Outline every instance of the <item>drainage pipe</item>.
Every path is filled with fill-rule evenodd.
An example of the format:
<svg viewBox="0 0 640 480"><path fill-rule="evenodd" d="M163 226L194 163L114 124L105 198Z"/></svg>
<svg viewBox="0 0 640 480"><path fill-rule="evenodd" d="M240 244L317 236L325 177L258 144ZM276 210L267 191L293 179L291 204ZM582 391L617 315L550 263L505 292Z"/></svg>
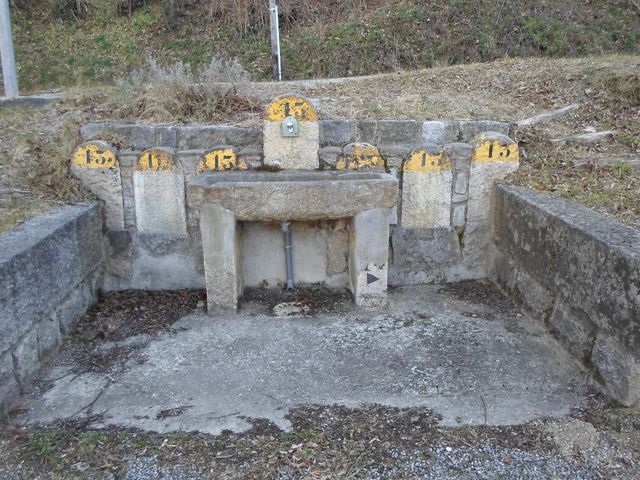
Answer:
<svg viewBox="0 0 640 480"><path fill-rule="evenodd" d="M291 290L294 288L293 269L293 264L292 251L293 247L291 233L290 228L290 222L284 220L281 225L284 237L284 245L286 265L287 283L287 290Z"/></svg>

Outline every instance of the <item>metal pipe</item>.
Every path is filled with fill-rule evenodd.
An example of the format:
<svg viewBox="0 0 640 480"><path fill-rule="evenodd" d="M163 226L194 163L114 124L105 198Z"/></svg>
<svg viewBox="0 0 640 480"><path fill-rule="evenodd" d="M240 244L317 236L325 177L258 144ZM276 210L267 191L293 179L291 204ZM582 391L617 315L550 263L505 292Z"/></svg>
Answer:
<svg viewBox="0 0 640 480"><path fill-rule="evenodd" d="M284 240L284 245L286 265L287 283L287 290L292 290L294 287L293 268L293 264L292 251L293 247L291 234L290 227L289 229L290 223L287 221L283 221L281 227L283 232Z"/></svg>

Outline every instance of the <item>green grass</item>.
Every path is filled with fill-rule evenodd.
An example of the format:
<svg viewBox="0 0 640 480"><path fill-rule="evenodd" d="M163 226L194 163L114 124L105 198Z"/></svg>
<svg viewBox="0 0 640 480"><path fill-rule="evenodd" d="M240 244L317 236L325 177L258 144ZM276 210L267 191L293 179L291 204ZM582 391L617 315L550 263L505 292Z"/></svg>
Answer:
<svg viewBox="0 0 640 480"><path fill-rule="evenodd" d="M579 56L612 52L633 53L640 51L640 16L633 4L624 1L600 2L550 0L543 6L531 0L504 1L500 0L450 0L441 2L403 1L397 2L389 0L363 9L360 3L350 9L344 6L334 15L314 16L312 8L303 16L282 22L282 51L285 76L290 79L357 75L481 61L518 56ZM78 19L68 16L60 19L46 11L20 11L14 18L14 32L20 81L24 91L111 82L145 65L149 56L154 56L161 64L188 63L194 68L207 64L213 56L228 59L236 57L257 80L271 76L269 27L255 24L244 34L232 27L233 19L207 16L205 4L193 6L190 15L181 19L176 30L168 32L160 0L148 1L148 6L134 11L130 17L100 9Z"/></svg>

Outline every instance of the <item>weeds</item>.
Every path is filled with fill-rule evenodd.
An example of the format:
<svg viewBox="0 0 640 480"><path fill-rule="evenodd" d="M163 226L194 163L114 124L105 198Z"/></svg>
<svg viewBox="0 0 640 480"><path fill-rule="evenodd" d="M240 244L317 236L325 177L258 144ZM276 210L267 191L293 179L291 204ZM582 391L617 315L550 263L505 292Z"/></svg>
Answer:
<svg viewBox="0 0 640 480"><path fill-rule="evenodd" d="M108 105L114 117L118 119L139 119L153 121L189 122L216 121L236 113L245 112L256 113L261 110L260 104L248 98L237 94L235 86L228 83L246 82L250 77L237 61L227 62L215 58L205 67L194 72L189 64L178 62L172 67L162 67L151 57L147 69L134 71L128 80L120 83L121 91Z"/></svg>

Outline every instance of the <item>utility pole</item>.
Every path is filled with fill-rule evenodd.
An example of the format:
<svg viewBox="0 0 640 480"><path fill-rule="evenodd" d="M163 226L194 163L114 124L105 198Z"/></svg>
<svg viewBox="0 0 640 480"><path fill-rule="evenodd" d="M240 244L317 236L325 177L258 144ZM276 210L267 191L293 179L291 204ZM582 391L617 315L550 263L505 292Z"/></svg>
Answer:
<svg viewBox="0 0 640 480"><path fill-rule="evenodd" d="M280 41L279 24L277 0L269 0L270 22L272 52L273 72L274 80L281 81L282 79L282 65L280 51Z"/></svg>
<svg viewBox="0 0 640 480"><path fill-rule="evenodd" d="M14 98L19 96L19 92L13 43L9 7L9 0L0 0L0 52L5 95L8 98Z"/></svg>

